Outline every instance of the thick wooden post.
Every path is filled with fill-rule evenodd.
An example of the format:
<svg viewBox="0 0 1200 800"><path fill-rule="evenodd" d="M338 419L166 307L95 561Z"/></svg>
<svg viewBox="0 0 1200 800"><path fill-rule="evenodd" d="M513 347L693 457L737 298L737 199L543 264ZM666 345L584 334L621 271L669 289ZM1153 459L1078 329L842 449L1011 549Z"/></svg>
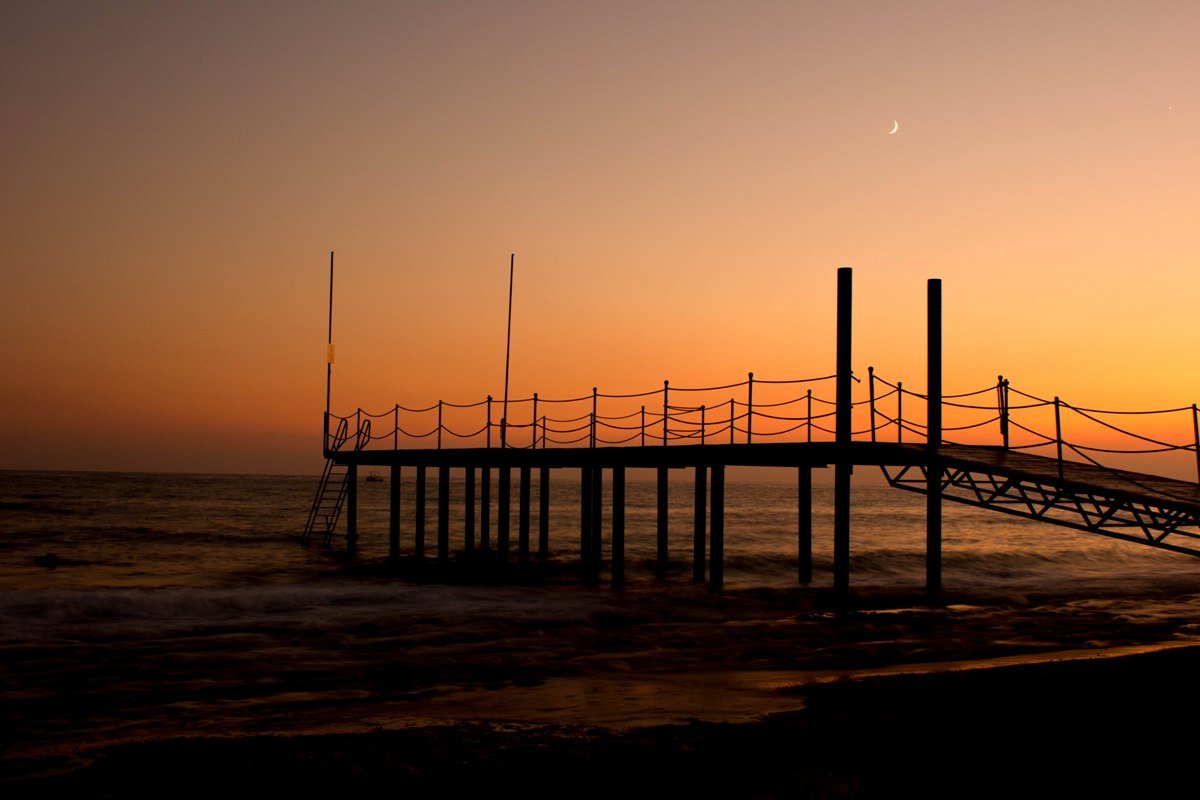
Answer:
<svg viewBox="0 0 1200 800"><path fill-rule="evenodd" d="M613 588L622 589L625 585L624 556L625 498L625 468L621 466L614 466L612 470L611 546L611 571Z"/></svg>
<svg viewBox="0 0 1200 800"><path fill-rule="evenodd" d="M928 456L926 496L927 500L927 549L926 562L927 590L931 595L941 592L942 511L942 467L939 451L942 435L942 289L940 279L929 279L928 284L928 355L927 360L928 378L928 439L927 444Z"/></svg>
<svg viewBox="0 0 1200 800"><path fill-rule="evenodd" d="M465 467L464 479L464 549L468 555L473 554L475 547L476 509L476 490L475 467Z"/></svg>
<svg viewBox="0 0 1200 800"><path fill-rule="evenodd" d="M586 569L592 553L591 536L591 487L590 468L585 466L580 468L580 558Z"/></svg>
<svg viewBox="0 0 1200 800"><path fill-rule="evenodd" d="M812 468L807 466L798 467L798 579L801 584L811 584L812 574Z"/></svg>
<svg viewBox="0 0 1200 800"><path fill-rule="evenodd" d="M711 516L710 527L710 589L714 591L720 590L723 586L724 542L724 464L714 464L711 468L710 511Z"/></svg>
<svg viewBox="0 0 1200 800"><path fill-rule="evenodd" d="M491 495L491 468L485 465L481 470L480 511L480 550L485 553L490 549Z"/></svg>
<svg viewBox="0 0 1200 800"><path fill-rule="evenodd" d="M603 469L600 465L592 468L591 501L592 521L591 525L592 559L594 570L598 573L602 560L602 538L603 500Z"/></svg>
<svg viewBox="0 0 1200 800"><path fill-rule="evenodd" d="M693 583L703 583L705 579L706 567L706 539L707 469L705 465L696 465L695 470L694 511L693 565Z"/></svg>
<svg viewBox="0 0 1200 800"><path fill-rule="evenodd" d="M449 515L450 493L450 468L446 466L438 466L438 519L437 542L437 556L439 561L446 562L449 557Z"/></svg>
<svg viewBox="0 0 1200 800"><path fill-rule="evenodd" d="M416 482L414 532L414 555L418 558L424 558L425 540L426 492L426 468L423 464L416 468Z"/></svg>
<svg viewBox="0 0 1200 800"><path fill-rule="evenodd" d="M538 556L543 558L549 556L549 527L550 505L550 467L541 467L539 479L539 527Z"/></svg>
<svg viewBox="0 0 1200 800"><path fill-rule="evenodd" d="M838 271L837 304L837 354L835 433L836 445L834 515L834 593L842 598L848 597L850 581L850 484L853 467L850 453L852 398L852 361L851 357L852 335L852 268L842 266Z"/></svg>
<svg viewBox="0 0 1200 800"><path fill-rule="evenodd" d="M531 469L527 466L521 466L520 472L518 531L518 556L521 562L528 562L530 547L530 502L531 494L530 489Z"/></svg>
<svg viewBox="0 0 1200 800"><path fill-rule="evenodd" d="M347 520L346 539L348 552L353 553L357 550L357 505L358 473L357 464L352 463L347 466L347 491L346 502Z"/></svg>
<svg viewBox="0 0 1200 800"><path fill-rule="evenodd" d="M657 473L657 545L656 572L659 579L665 578L668 565L668 473L667 467L659 467Z"/></svg>
<svg viewBox="0 0 1200 800"><path fill-rule="evenodd" d="M400 557L400 512L401 466L392 464L390 468L389 486L389 558L394 561Z"/></svg>
<svg viewBox="0 0 1200 800"><path fill-rule="evenodd" d="M510 511L511 493L511 468L506 465L499 467L497 515L497 530L496 543L498 557L503 561L507 560L509 556L511 509Z"/></svg>

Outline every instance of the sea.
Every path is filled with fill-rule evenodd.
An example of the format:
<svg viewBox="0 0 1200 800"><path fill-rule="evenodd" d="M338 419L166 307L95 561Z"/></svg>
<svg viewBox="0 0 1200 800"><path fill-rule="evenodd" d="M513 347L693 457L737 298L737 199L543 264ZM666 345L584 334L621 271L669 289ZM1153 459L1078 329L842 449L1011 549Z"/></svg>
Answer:
<svg viewBox="0 0 1200 800"><path fill-rule="evenodd" d="M0 725L8 764L80 759L97 747L156 738L380 730L477 719L509 724L564 724L621 728L695 720L742 721L802 705L797 686L883 672L971 668L1027 660L1091 657L1194 643L1200 635L1200 559L949 503L944 506L944 594L934 599L925 595L925 498L856 477L852 499L852 602L843 605L832 595L832 488L813 488L814 572L810 586L798 582L796 484L730 481L726 487L726 583L720 593L692 581L693 497L689 471L673 472L669 495L669 563L665 576L656 572L656 489L652 473L631 472L627 486L627 586L618 592L609 585L606 565L598 585L584 586L577 572L579 540L578 472L555 472L551 490L550 555L523 570L477 558L463 570L462 480L451 481L451 565L412 556L414 482L410 471L402 481L402 561L388 562L388 481L360 482L359 548L351 555L339 533L328 547L301 539L318 478L301 476L0 472ZM428 481L428 556L436 544L437 480ZM538 529L535 474L532 531Z"/></svg>

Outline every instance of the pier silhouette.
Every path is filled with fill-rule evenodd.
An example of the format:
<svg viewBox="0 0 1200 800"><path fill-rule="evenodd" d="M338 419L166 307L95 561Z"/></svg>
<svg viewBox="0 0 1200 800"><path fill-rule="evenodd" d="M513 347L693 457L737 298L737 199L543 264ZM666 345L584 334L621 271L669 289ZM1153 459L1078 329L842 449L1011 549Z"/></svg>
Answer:
<svg viewBox="0 0 1200 800"><path fill-rule="evenodd" d="M755 378L707 387L663 386L631 394L591 393L569 398L529 397L506 401L509 417L496 418L498 403L490 396L472 403L439 402L422 407L395 406L381 413L324 414L324 470L303 535L330 545L344 514L346 548L357 548L357 488L359 467L390 468L389 556L400 557L400 483L403 469L416 470L413 555L425 558L427 471L437 471L436 559L450 559L450 471L461 470L464 478L462 552L522 563L550 554L549 505L552 476L555 470L579 470L579 557L585 579L597 580L607 532L611 584L624 584L625 470L657 470L657 563L660 576L666 571L668 470L684 468L694 471L692 579L720 589L724 578L724 481L728 466L791 468L797 475L797 580L812 581L812 469L834 469L834 590L844 596L850 589L850 477L855 466L878 467L893 488L926 494L926 588L933 594L941 591L942 502L949 501L1200 557L1200 483L1110 467L1101 460L1114 454L1191 453L1200 482L1200 414L1196 405L1142 412L1098 410L1020 391L1001 375L992 385L959 394L942 394L941 280L929 279L926 391L917 393L868 369L865 376L852 372L852 270L842 267L837 274L837 349L835 374L785 380ZM1116 424L1133 416L1173 417L1190 436L1178 444ZM1102 447L1064 436L1064 420L1081 421L1134 442L1127 448ZM536 470L539 496L537 540L531 541L532 487ZM517 473L517 527L514 553L511 520L514 469ZM603 531L603 483L611 482L609 527ZM491 517L494 476L497 514ZM869 421L855 430L855 415Z"/></svg>

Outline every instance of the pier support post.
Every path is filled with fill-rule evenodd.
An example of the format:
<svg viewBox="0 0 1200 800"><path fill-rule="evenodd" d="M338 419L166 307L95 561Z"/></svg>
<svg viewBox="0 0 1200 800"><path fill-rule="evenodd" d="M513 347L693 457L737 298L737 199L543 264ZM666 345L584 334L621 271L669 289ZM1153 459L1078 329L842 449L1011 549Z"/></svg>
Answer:
<svg viewBox="0 0 1200 800"><path fill-rule="evenodd" d="M389 560L396 561L400 555L400 512L401 466L391 464L389 480Z"/></svg>
<svg viewBox="0 0 1200 800"><path fill-rule="evenodd" d="M476 483L474 467L466 467L464 477L464 551L469 555L473 554L475 546L476 510Z"/></svg>
<svg viewBox="0 0 1200 800"><path fill-rule="evenodd" d="M347 493L346 500L347 520L346 539L348 552L353 553L357 550L357 508L358 470L356 464L350 463L347 468Z"/></svg>
<svg viewBox="0 0 1200 800"><path fill-rule="evenodd" d="M714 464L711 468L710 507L710 563L709 574L711 591L719 591L723 585L724 547L724 464Z"/></svg>
<svg viewBox="0 0 1200 800"><path fill-rule="evenodd" d="M659 466L657 473L657 545L656 572L659 579L666 578L668 559L668 468Z"/></svg>
<svg viewBox="0 0 1200 800"><path fill-rule="evenodd" d="M705 579L706 567L706 528L707 484L707 469L705 465L696 465L695 470L694 511L693 565L693 583L703 583Z"/></svg>
<svg viewBox="0 0 1200 800"><path fill-rule="evenodd" d="M449 559L449 515L450 493L450 468L446 466L438 466L438 513L437 554L438 560L444 563Z"/></svg>
<svg viewBox="0 0 1200 800"><path fill-rule="evenodd" d="M591 495L592 499L591 504L592 519L591 524L592 560L594 575L598 575L602 559L602 548L603 492L603 467L597 466L592 469Z"/></svg>
<svg viewBox="0 0 1200 800"><path fill-rule="evenodd" d="M499 467L496 547L498 556L501 561L507 561L509 556L511 509L511 468L507 465Z"/></svg>
<svg viewBox="0 0 1200 800"><path fill-rule="evenodd" d="M625 504L625 466L613 466L612 471L611 545L611 561L612 587L620 590L625 585L624 554Z"/></svg>
<svg viewBox="0 0 1200 800"><path fill-rule="evenodd" d="M539 478L539 527L538 556L543 559L549 555L550 475L550 467L541 467Z"/></svg>
<svg viewBox="0 0 1200 800"><path fill-rule="evenodd" d="M491 517L491 468L485 465L481 469L480 508L480 551L486 553L491 547L490 539Z"/></svg>
<svg viewBox="0 0 1200 800"><path fill-rule="evenodd" d="M590 467L585 466L580 468L580 557L585 571L592 552L591 541L591 512L590 508L591 496L591 490Z"/></svg>
<svg viewBox="0 0 1200 800"><path fill-rule="evenodd" d="M798 467L798 488L797 492L798 504L798 579L801 584L811 584L812 576L812 467Z"/></svg>
<svg viewBox="0 0 1200 800"><path fill-rule="evenodd" d="M852 370L851 350L852 338L852 270L848 267L839 267L838 272L837 299L836 390L836 449L834 499L834 592L843 600L849 596L850 576L850 486L853 467L850 453L852 398L851 390Z"/></svg>
<svg viewBox="0 0 1200 800"><path fill-rule="evenodd" d="M927 359L928 379L928 456L926 496L927 501L926 572L927 592L932 595L940 594L941 590L942 512L942 466L940 456L940 446L942 434L942 295L940 279L928 279L928 355Z"/></svg>
<svg viewBox="0 0 1200 800"><path fill-rule="evenodd" d="M531 468L527 466L521 466L519 472L520 485L519 491L518 536L518 558L523 563L528 561L530 549L530 504L531 494L530 490Z"/></svg>
<svg viewBox="0 0 1200 800"><path fill-rule="evenodd" d="M414 523L414 555L419 559L424 557L425 543L426 497L426 467L422 465L416 468L415 518Z"/></svg>

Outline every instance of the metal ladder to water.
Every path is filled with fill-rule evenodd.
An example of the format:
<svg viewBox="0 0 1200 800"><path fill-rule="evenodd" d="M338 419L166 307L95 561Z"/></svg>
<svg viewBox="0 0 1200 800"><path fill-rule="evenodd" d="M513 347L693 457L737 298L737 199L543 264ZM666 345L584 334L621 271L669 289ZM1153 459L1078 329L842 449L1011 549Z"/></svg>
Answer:
<svg viewBox="0 0 1200 800"><path fill-rule="evenodd" d="M326 462L310 511L305 527L302 540L303 546L307 546L313 534L320 534L322 545L330 545L347 495L348 483L348 467L344 464L337 464L331 457ZM341 420L333 438L333 450L338 450L348 437L346 420Z"/></svg>

